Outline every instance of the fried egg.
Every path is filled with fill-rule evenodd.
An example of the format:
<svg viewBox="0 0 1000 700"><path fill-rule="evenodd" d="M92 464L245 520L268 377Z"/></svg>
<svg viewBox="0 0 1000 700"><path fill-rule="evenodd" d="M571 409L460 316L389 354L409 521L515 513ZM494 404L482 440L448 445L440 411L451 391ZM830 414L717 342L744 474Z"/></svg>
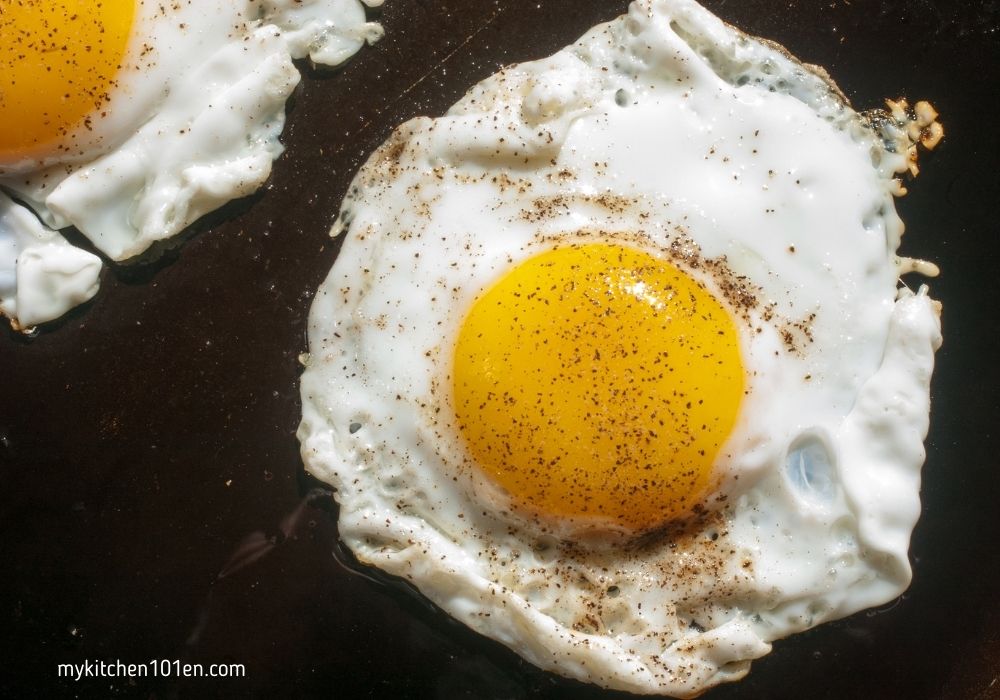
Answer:
<svg viewBox="0 0 1000 700"><path fill-rule="evenodd" d="M341 537L360 561L407 580L443 610L543 669L612 689L686 697L744 676L776 639L893 599L909 584L908 540L920 510L919 487L934 352L940 343L939 308L923 285L913 292L899 281L905 271L936 272L932 265L897 256L903 230L892 199L903 191L895 175L915 166L913 145L942 135L929 104L861 117L822 71L804 65L770 42L747 37L690 0L638 0L625 16L600 26L552 57L507 68L476 86L443 117L404 123L359 171L334 228L344 245L311 310L299 436L306 469L336 487Z"/></svg>
<svg viewBox="0 0 1000 700"><path fill-rule="evenodd" d="M156 3L126 0L42 2L0 2L0 166L0 189L36 211L42 226L0 217L0 298L0 309L22 327L52 319L96 292L100 258L89 253L70 249L56 230L74 225L104 254L115 261L132 258L230 200L254 192L269 176L271 163L283 150L278 138L284 123L284 104L300 77L291 59L308 57L317 64L336 65L381 34L380 26L367 22L360 0L260 0ZM59 271L35 276L22 266ZM3 211L18 206L5 197L0 202Z"/></svg>

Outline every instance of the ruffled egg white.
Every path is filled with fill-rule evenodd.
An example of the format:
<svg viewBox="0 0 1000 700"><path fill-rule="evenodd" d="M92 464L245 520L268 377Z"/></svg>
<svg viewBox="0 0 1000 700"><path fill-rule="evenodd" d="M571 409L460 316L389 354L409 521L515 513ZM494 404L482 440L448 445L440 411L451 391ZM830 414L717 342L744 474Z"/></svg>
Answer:
<svg viewBox="0 0 1000 700"><path fill-rule="evenodd" d="M919 265L896 257L903 226L892 205L912 142L930 132L932 118L914 132L905 115L875 122L854 112L830 80L768 43L746 37L689 0L640 0L625 16L595 29L551 58L510 67L476 86L443 117L404 123L358 174L337 223L347 239L312 308L300 436L306 468L338 489L341 535L360 560L407 580L448 613L547 670L612 688L687 697L743 676L775 639L892 599L909 583L908 538L919 512L919 474L929 411L928 386L939 335L938 308L926 292L898 288L899 275Z"/></svg>

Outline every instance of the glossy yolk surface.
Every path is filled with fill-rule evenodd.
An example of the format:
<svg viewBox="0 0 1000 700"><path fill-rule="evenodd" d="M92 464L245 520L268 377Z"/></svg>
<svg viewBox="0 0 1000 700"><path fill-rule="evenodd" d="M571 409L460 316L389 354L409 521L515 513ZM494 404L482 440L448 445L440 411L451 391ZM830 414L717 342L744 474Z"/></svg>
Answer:
<svg viewBox="0 0 1000 700"><path fill-rule="evenodd" d="M72 147L72 133L79 129L87 130L109 101L128 40L135 12L135 0L0 0L0 163L56 154Z"/></svg>
<svg viewBox="0 0 1000 700"><path fill-rule="evenodd" d="M455 351L452 382L454 410L469 453L477 466L507 490L516 502L551 516L608 520L638 532L690 514L714 487L713 464L736 419L745 382L735 325L729 311L701 284L670 263L635 249L605 244L586 244L552 249L520 263L477 299L461 327Z"/></svg>

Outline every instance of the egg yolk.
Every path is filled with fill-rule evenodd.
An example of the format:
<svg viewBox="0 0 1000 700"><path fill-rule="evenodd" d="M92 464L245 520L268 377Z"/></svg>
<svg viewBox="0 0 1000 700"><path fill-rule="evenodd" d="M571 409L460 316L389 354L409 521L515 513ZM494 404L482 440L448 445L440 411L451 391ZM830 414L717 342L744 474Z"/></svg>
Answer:
<svg viewBox="0 0 1000 700"><path fill-rule="evenodd" d="M713 465L736 420L745 382L734 321L728 310L699 282L670 263L639 250L610 244L585 244L551 249L519 264L476 300L460 329L454 358L452 383L454 410L468 450L477 466L508 491L514 501L553 517L609 520L633 531L646 530L692 514L714 486Z"/></svg>
<svg viewBox="0 0 1000 700"><path fill-rule="evenodd" d="M134 0L0 0L0 162L12 162L53 153L68 148L68 136L78 129L89 129L89 121L109 100L128 40L135 10Z"/></svg>

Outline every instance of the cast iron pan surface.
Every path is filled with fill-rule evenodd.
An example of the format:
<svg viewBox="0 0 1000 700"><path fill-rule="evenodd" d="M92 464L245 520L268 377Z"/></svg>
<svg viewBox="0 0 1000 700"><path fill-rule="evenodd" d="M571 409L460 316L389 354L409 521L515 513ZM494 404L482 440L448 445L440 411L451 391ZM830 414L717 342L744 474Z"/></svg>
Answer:
<svg viewBox="0 0 1000 700"><path fill-rule="evenodd" d="M300 414L298 355L306 349L306 318L312 295L330 268L340 245L326 235L354 172L396 125L416 115L439 115L469 87L503 65L548 55L626 9L626 0L389 0L379 14L387 36L335 72L309 68L289 108L284 152L264 190L211 215L153 260L106 269L98 298L30 338L0 328L0 696L142 697L609 698L622 696L540 672L503 647L468 631L400 584L358 566L337 540L336 507L304 472L294 434ZM997 475L998 389L997 222L998 8L995 0L959 4L942 0L705 0L708 8L749 33L774 39L804 60L826 67L858 109L879 106L885 96L932 100L948 133L898 207L908 226L902 253L935 261L944 272L930 287L944 306L944 345L937 357L921 519L913 536L914 583L900 600L778 643L743 682L709 691L711 700L761 698L1000 698L1000 490ZM246 678L57 679L57 663L146 660L246 664Z"/></svg>

